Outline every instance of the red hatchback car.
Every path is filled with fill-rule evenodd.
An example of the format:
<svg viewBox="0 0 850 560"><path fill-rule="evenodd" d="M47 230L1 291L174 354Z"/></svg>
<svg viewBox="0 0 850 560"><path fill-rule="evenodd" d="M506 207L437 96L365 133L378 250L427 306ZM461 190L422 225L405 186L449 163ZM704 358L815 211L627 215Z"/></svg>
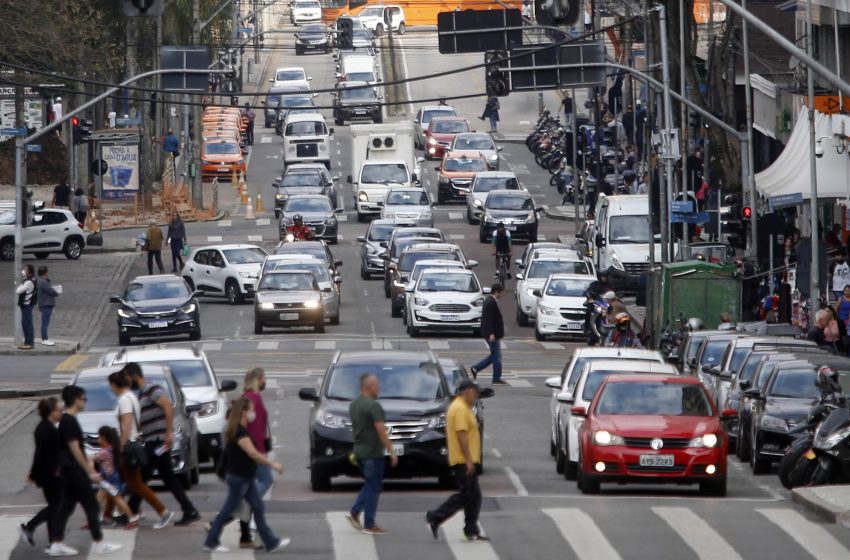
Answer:
<svg viewBox="0 0 850 560"><path fill-rule="evenodd" d="M441 159L450 148L457 134L471 131L467 120L462 117L434 117L425 131L424 136L424 148L425 154L428 159Z"/></svg>
<svg viewBox="0 0 850 560"><path fill-rule="evenodd" d="M699 483L701 492L724 497L727 486L727 459L728 439L722 421L735 415L736 411L729 409L720 413L698 378L687 376L630 374L609 376L600 387L588 409L573 407L572 414L586 417L579 432L579 460L578 487L585 494L598 493L601 482L664 483Z"/></svg>

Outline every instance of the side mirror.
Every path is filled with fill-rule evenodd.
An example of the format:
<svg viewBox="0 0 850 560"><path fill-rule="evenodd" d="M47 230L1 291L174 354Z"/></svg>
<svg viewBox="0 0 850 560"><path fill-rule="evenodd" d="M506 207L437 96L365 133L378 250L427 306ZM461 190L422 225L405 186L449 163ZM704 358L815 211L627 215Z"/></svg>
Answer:
<svg viewBox="0 0 850 560"><path fill-rule="evenodd" d="M482 293L486 295L492 294L491 293L492 291L490 287L486 287L482 288Z"/></svg>
<svg viewBox="0 0 850 560"><path fill-rule="evenodd" d="M500 146L499 145L496 149L497 152L501 152L503 149L504 148Z"/></svg>
<svg viewBox="0 0 850 560"><path fill-rule="evenodd" d="M379 246L383 248L387 248L388 246L388 242L386 241L380 241L379 244Z"/></svg>
<svg viewBox="0 0 850 560"><path fill-rule="evenodd" d="M600 248L604 247L606 243L604 237L601 233L597 233L595 239L595 245L599 248Z"/></svg>
<svg viewBox="0 0 850 560"><path fill-rule="evenodd" d="M744 391L744 395L750 398L757 399L761 399L762 397L760 392L758 388L750 388Z"/></svg>
<svg viewBox="0 0 850 560"><path fill-rule="evenodd" d="M307 401L318 402L319 398L314 388L303 388L299 390L298 396L299 394L299 399Z"/></svg>
<svg viewBox="0 0 850 560"><path fill-rule="evenodd" d="M523 273L519 272L518 271L515 275L516 280L523 280L524 278L524 277Z"/></svg>
<svg viewBox="0 0 850 560"><path fill-rule="evenodd" d="M575 416L579 416L582 417L586 416L586 407L582 406L574 406L572 407L571 408L571 414Z"/></svg>
<svg viewBox="0 0 850 560"><path fill-rule="evenodd" d="M383 254L379 256L380 259L384 261L390 261L390 259L389 255L385 254Z"/></svg>
<svg viewBox="0 0 850 560"><path fill-rule="evenodd" d="M739 386L740 390L745 391L751 387L751 381L747 380L740 380L738 384L739 384Z"/></svg>
<svg viewBox="0 0 850 560"><path fill-rule="evenodd" d="M122 301L121 297L116 295L112 295L111 297L110 295L110 302L113 303L122 303Z"/></svg>
<svg viewBox="0 0 850 560"><path fill-rule="evenodd" d="M738 416L738 411L735 409L728 408L730 409L725 409L721 411L721 413L720 417L723 419L728 419L737 418Z"/></svg>
<svg viewBox="0 0 850 560"><path fill-rule="evenodd" d="M702 372L711 375L715 375L717 374L716 370L716 366L713 366L709 364L707 364L702 366Z"/></svg>
<svg viewBox="0 0 850 560"><path fill-rule="evenodd" d="M274 79L270 79L268 80L270 83L274 83Z"/></svg>
<svg viewBox="0 0 850 560"><path fill-rule="evenodd" d="M343 209L345 208L336 208L334 211L335 214L343 214L345 210Z"/></svg>
<svg viewBox="0 0 850 560"><path fill-rule="evenodd" d="M426 162L424 157L417 157L416 159L416 163L419 164Z"/></svg>
<svg viewBox="0 0 850 560"><path fill-rule="evenodd" d="M523 268L522 261L521 259L516 259L515 262L518 268Z"/></svg>
<svg viewBox="0 0 850 560"><path fill-rule="evenodd" d="M472 259L467 261L467 268L474 268L478 266L479 264L480 263L476 260L472 260Z"/></svg>
<svg viewBox="0 0 850 560"><path fill-rule="evenodd" d="M337 260L333 262L336 267L339 267L343 265L343 261L339 260Z"/></svg>
<svg viewBox="0 0 850 560"><path fill-rule="evenodd" d="M557 395L558 402L565 404L572 404L574 401L574 397L573 393L569 392L562 392Z"/></svg>
<svg viewBox="0 0 850 560"><path fill-rule="evenodd" d="M335 134L334 129L332 126L330 129L329 127L329 135L332 136Z"/></svg>
<svg viewBox="0 0 850 560"><path fill-rule="evenodd" d="M347 183L352 183L353 181L352 175L348 175L347 178Z"/></svg>
<svg viewBox="0 0 850 560"><path fill-rule="evenodd" d="M223 392L228 392L236 390L238 386L236 382L232 380L222 380L220 383L220 390Z"/></svg>
<svg viewBox="0 0 850 560"><path fill-rule="evenodd" d="M332 178L332 182L336 182L340 180L340 177L338 176L333 176Z"/></svg>
<svg viewBox="0 0 850 560"><path fill-rule="evenodd" d="M342 277L338 276L335 276L333 281L337 284L341 284L343 281Z"/></svg>
<svg viewBox="0 0 850 560"><path fill-rule="evenodd" d="M532 295L537 298L543 297L542 296L542 291L539 289L535 289L532 291Z"/></svg>
<svg viewBox="0 0 850 560"><path fill-rule="evenodd" d="M493 397L495 395L495 391L491 388L487 387L488 388L481 388L479 391L479 399L484 399Z"/></svg>
<svg viewBox="0 0 850 560"><path fill-rule="evenodd" d="M717 376L722 379L729 380L733 378L733 373L730 371L721 371L717 373Z"/></svg>
<svg viewBox="0 0 850 560"><path fill-rule="evenodd" d="M419 119L414 119L414 124L418 124L420 123Z"/></svg>
<svg viewBox="0 0 850 560"><path fill-rule="evenodd" d="M309 76L307 77L307 81L312 81L313 78Z"/></svg>
<svg viewBox="0 0 850 560"><path fill-rule="evenodd" d="M394 281L393 284L393 286L397 288L401 288L406 290L408 286L409 285L398 281Z"/></svg>
<svg viewBox="0 0 850 560"><path fill-rule="evenodd" d="M547 387L560 390L561 386L561 381L560 377L556 376L552 377L546 379L545 384Z"/></svg>
<svg viewBox="0 0 850 560"><path fill-rule="evenodd" d="M366 241L366 237L364 236L358 236L355 240L359 243L365 243Z"/></svg>
<svg viewBox="0 0 850 560"><path fill-rule="evenodd" d="M322 291L324 293L332 293L333 291L333 289L329 287L325 287L327 288L323 288Z"/></svg>

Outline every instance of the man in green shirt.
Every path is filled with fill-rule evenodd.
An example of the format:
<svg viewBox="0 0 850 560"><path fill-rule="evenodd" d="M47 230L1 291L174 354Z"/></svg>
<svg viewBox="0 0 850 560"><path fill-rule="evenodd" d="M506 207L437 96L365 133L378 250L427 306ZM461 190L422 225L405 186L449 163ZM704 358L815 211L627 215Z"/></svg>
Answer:
<svg viewBox="0 0 850 560"><path fill-rule="evenodd" d="M353 454L364 479L364 485L353 504L348 518L352 526L364 533L379 535L387 532L375 524L375 519L379 496L382 487L385 464L385 455L389 456L391 465L395 467L398 461L386 431L384 411L377 399L379 394L379 379L373 374L363 374L360 379L360 396L350 404L350 412L354 441ZM364 523L360 525L360 513L364 513Z"/></svg>

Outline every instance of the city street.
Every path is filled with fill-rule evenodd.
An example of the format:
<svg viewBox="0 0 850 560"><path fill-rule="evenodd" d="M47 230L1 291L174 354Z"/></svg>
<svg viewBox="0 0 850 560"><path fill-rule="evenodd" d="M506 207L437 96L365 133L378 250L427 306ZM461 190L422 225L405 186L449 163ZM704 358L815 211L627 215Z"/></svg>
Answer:
<svg viewBox="0 0 850 560"><path fill-rule="evenodd" d="M310 490L308 404L297 397L300 388L317 387L336 351L421 350L460 360L468 367L487 355L486 342L468 335L427 335L411 340L401 318L392 318L381 280L360 278L360 247L356 240L369 226L357 221L352 188L345 180L351 171L351 138L348 125L334 126L332 168L345 212L340 217L339 244L330 246L335 258L343 262L340 322L319 335L308 329L254 334L253 304L229 305L224 298L200 298L202 339L196 346L206 353L219 379L241 382L246 369L264 367L268 381L264 397L270 413L275 458L285 466L266 503L270 526L280 535L293 538L282 557L317 560L446 560L531 560L536 559L633 560L836 559L850 555L850 531L843 525L826 523L795 504L774 473L757 476L733 455L729 456L728 497L703 497L696 486L604 485L599 496L586 496L556 471L550 452L549 377L558 375L582 341L556 338L538 343L533 328L517 326L514 280L510 280L500 304L506 331L503 347L506 386L495 386L495 396L485 402L483 505L480 524L491 543L464 542L461 513L445 525L439 540L434 542L425 524L425 511L436 507L450 493L433 478L386 482L377 520L390 534L382 536L359 535L344 519L361 481L344 477L335 479L331 491L318 493ZM266 210L250 221L229 184L219 185L228 215L218 221L185 224L191 247L225 243L255 243L272 254L278 241L272 182L283 170L280 138L257 117L256 141L249 154L248 194L262 193ZM0 436L4 477L0 484L0 560L41 558L47 544L43 528L37 532L35 549L19 540L17 529L43 503L40 491L22 483L32 458L31 434L38 420L33 412ZM189 527L152 530L150 509L139 531L106 530L106 538L125 547L111 557L125 559L209 558L201 549L206 526L224 502L225 488L207 464L190 495L205 519ZM561 199L522 141L538 117L538 94L524 93L502 98L500 132L501 170L513 171L539 207L560 205ZM3 381L64 386L82 369L97 366L101 354L119 347L116 315L110 308L81 352L67 356L0 356ZM84 288L87 274L110 275L124 264L127 280L147 273L143 253L83 256L79 261L46 261L69 293L96 301L124 287L102 281L98 294ZM491 246L479 243L477 226L467 224L464 203L438 205L434 226L480 265L473 269L483 286L492 283L495 270ZM410 32L396 39L407 78L482 62L481 55L438 55L435 32ZM412 120L419 100L484 92L484 77L481 69L465 74L409 83L404 89L412 101L384 122ZM303 65L315 91L334 87L334 60L330 54L293 55L291 50L276 50L267 66L269 74L277 67ZM539 240L555 241L575 235L574 222L541 218ZM450 102L474 129L487 130L487 123L478 120L485 101L483 97ZM70 523L66 543L89 554L90 538L79 509ZM236 523L226 529L221 543L236 549L231 554L213 553L214 559L262 557L263 551L239 550ZM422 184L436 201L438 160L424 162ZM56 314L62 332L73 332L73 322L87 320L86 316ZM136 229L105 233L128 241L143 231ZM557 112L559 97L549 90L544 97L545 106ZM147 343L190 347L188 339L167 339ZM319 94L317 105L331 105L330 94ZM490 387L490 369L479 376L482 386ZM170 508L178 507L168 492L159 492ZM12 263L3 263L3 276L8 285ZM527 243L514 243L515 259ZM162 257L170 271L170 255L166 249ZM12 309L0 305L4 317Z"/></svg>

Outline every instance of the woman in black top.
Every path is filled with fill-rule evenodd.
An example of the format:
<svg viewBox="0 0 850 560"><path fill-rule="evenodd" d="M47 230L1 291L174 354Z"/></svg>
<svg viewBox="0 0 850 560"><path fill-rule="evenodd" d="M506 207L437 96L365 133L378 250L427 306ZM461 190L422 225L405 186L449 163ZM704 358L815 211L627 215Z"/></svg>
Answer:
<svg viewBox="0 0 850 560"><path fill-rule="evenodd" d="M224 436L226 446L224 459L228 492L225 503L213 521L204 545L204 550L208 552L229 552L227 548L220 545L219 539L224 526L235 514L243 500L247 501L252 511L258 532L268 553L281 550L289 544L290 538L281 539L273 534L266 521L264 513L264 505L256 486L256 474L257 464L267 465L279 474L283 474L283 467L278 463L270 460L256 449L247 430L247 425L255 419L256 414L251 400L243 397L234 402L228 417L228 421Z"/></svg>
<svg viewBox="0 0 850 560"><path fill-rule="evenodd" d="M41 524L46 522L48 526L48 532L52 535L52 513L58 505L62 495L59 474L59 436L56 426L62 415L62 409L59 400L54 397L48 397L38 402L38 411L41 421L34 432L35 448L32 466L28 474L28 480L34 483L42 489L48 505L41 510L28 522L20 525L21 538L34 547L34 530Z"/></svg>

